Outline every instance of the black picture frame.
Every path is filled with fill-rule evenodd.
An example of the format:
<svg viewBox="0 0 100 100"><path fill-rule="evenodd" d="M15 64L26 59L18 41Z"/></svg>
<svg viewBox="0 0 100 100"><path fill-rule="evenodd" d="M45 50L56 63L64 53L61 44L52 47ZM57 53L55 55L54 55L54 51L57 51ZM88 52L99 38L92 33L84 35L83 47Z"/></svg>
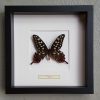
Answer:
<svg viewBox="0 0 100 100"><path fill-rule="evenodd" d="M7 94L28 94L32 93L45 94L49 93L52 94L56 93L57 94L93 94L94 90L93 83L93 6L91 5L75 5L71 6L5 6L5 34L6 54L6 65L5 86L5 90ZM11 33L13 33L13 17L14 13L26 13L43 14L60 14L77 13L82 13L82 12L86 13L86 25L85 42L85 86L69 87L35 87L13 87L11 82L11 78L12 68L13 67L11 63L12 63L11 46L12 39L11 38Z"/></svg>

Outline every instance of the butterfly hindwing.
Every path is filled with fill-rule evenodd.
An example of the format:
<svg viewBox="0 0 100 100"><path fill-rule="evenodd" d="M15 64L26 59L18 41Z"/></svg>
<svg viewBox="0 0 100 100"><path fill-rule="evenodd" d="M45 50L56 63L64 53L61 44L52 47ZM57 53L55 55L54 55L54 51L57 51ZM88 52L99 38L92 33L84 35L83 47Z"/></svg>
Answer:
<svg viewBox="0 0 100 100"><path fill-rule="evenodd" d="M50 53L50 57L59 63L67 62L65 63L69 64L67 63L69 62L65 61L65 57L64 53L59 50L57 51L53 51Z"/></svg>
<svg viewBox="0 0 100 100"><path fill-rule="evenodd" d="M38 52L36 52L33 56L31 64L35 63L39 63L45 56L41 54Z"/></svg>
<svg viewBox="0 0 100 100"><path fill-rule="evenodd" d="M33 38L33 42L37 52L34 54L32 63L30 64L34 63L38 63L46 56L48 52L48 48L47 47L40 37L36 35L33 35L32 40Z"/></svg>

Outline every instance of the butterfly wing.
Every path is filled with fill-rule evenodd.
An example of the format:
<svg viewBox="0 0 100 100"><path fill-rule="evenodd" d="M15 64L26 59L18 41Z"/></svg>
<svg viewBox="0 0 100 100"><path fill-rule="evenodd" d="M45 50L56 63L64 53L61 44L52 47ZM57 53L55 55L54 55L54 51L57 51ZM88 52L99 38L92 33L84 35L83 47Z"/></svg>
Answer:
<svg viewBox="0 0 100 100"><path fill-rule="evenodd" d="M32 39L37 52L36 51L33 57L33 60L31 64L35 63L39 63L47 54L48 52L48 48L47 47L40 37L36 35L33 35Z"/></svg>
<svg viewBox="0 0 100 100"><path fill-rule="evenodd" d="M50 52L50 57L57 61L57 62L61 63L66 62L68 65L68 63L69 62L65 61L65 57L64 53L60 51L60 49L62 46L65 35L63 34L62 34L58 36L51 47Z"/></svg>
<svg viewBox="0 0 100 100"><path fill-rule="evenodd" d="M33 42L36 49L38 53L39 51L40 53L43 52L47 52L48 49L46 45L40 37L36 35L33 35Z"/></svg>
<svg viewBox="0 0 100 100"><path fill-rule="evenodd" d="M54 51L50 53L50 57L59 63L63 63L64 62L68 64L67 60L66 62L65 60L65 56L63 52L59 51Z"/></svg>
<svg viewBox="0 0 100 100"><path fill-rule="evenodd" d="M62 46L65 35L63 34L62 34L58 36L54 42L51 47L51 50L56 51L58 51Z"/></svg>

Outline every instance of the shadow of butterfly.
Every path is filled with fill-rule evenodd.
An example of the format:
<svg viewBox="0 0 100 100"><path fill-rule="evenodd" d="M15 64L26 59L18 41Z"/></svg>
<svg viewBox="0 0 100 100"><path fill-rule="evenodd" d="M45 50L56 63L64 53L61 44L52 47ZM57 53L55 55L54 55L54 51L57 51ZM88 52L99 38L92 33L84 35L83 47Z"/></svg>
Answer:
<svg viewBox="0 0 100 100"><path fill-rule="evenodd" d="M67 65L68 63L69 62L65 61L65 56L63 52L61 51L60 50L60 49L62 46L65 35L64 34L60 34L62 35L59 35L53 43L50 49L48 49L46 45L39 36L35 35L32 36L32 40L36 49L37 53L36 51L35 54L33 56L32 60L31 65L34 63L38 63L43 59L45 58L43 57L47 57L48 59L52 58L53 59L59 63L61 63L65 62Z"/></svg>

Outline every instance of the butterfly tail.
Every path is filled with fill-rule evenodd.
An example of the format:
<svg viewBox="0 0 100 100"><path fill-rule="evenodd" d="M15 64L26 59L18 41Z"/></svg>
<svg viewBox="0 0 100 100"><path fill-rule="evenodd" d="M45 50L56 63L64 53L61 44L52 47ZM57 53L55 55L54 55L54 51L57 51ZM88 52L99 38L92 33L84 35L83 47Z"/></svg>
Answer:
<svg viewBox="0 0 100 100"><path fill-rule="evenodd" d="M63 61L67 64L69 63L67 61Z"/></svg>
<svg viewBox="0 0 100 100"><path fill-rule="evenodd" d="M29 64L32 65L34 62L33 61Z"/></svg>

